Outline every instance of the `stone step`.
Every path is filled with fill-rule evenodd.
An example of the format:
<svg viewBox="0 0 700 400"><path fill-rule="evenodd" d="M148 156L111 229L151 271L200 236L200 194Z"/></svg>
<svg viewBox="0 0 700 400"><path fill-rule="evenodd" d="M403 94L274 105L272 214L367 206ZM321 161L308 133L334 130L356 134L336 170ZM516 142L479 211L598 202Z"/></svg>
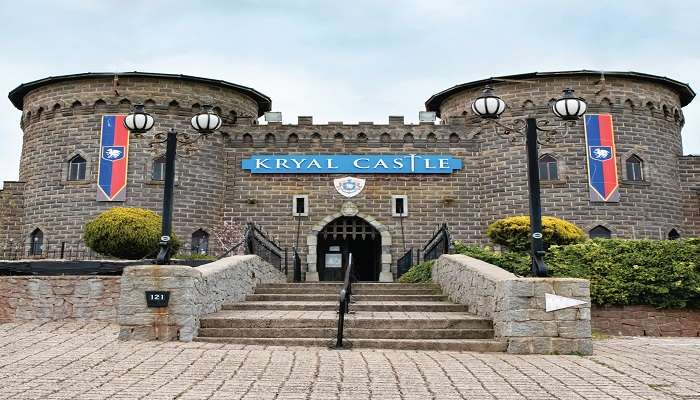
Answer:
<svg viewBox="0 0 700 400"><path fill-rule="evenodd" d="M401 311L432 312L468 312L468 307L465 305L442 302L396 301L358 301L350 305L350 311ZM328 301L247 301L242 303L226 304L222 306L222 310L305 310L309 311L314 310L338 310L338 302Z"/></svg>
<svg viewBox="0 0 700 400"><path fill-rule="evenodd" d="M438 339L432 340L414 339L346 339L343 344L348 348L370 348L414 350L472 351L477 352L504 352L507 346L505 342L487 339ZM195 337L195 341L203 342L251 345L276 346L331 347L335 346L335 339L321 338L266 338L250 337L246 338L224 337Z"/></svg>
<svg viewBox="0 0 700 400"><path fill-rule="evenodd" d="M337 301L340 295L335 293L321 294L312 293L300 294L256 294L246 295L246 301ZM369 295L363 294L353 294L353 301L418 301L425 302L430 301L441 302L447 300L447 296L441 295L393 295L373 294Z"/></svg>
<svg viewBox="0 0 700 400"><path fill-rule="evenodd" d="M493 330L487 329L378 329L352 328L348 327L345 331L346 338L371 339L427 339L431 340L438 339L493 339ZM333 327L323 328L306 328L200 328L198 335L202 337L247 337L270 338L307 338L322 337L333 338L337 333L337 329Z"/></svg>
<svg viewBox="0 0 700 400"><path fill-rule="evenodd" d="M401 288L395 289L368 288L364 289L353 286L353 295L360 295L432 295L441 294L440 290L436 288L422 289L405 289ZM271 288L258 286L255 290L255 294L333 294L338 295L340 291L340 287L336 287L316 288L314 289L302 287L284 288Z"/></svg>
<svg viewBox="0 0 700 400"><path fill-rule="evenodd" d="M418 283L414 284L394 283L366 283L353 283L352 290L359 289L423 289L440 290L438 285L430 284L424 284ZM257 288L289 288L322 289L337 288L338 292L342 288L343 284L342 282L315 282L313 283L275 283L261 284L255 287Z"/></svg>
<svg viewBox="0 0 700 400"><path fill-rule="evenodd" d="M357 319L347 318L344 325L349 328L357 328L370 329L375 328L398 329L492 329L492 321L487 319L443 319L439 320L429 319ZM203 317L200 322L202 328L273 328L277 329L294 328L337 328L337 318L331 319L245 319L212 318Z"/></svg>
<svg viewBox="0 0 700 400"><path fill-rule="evenodd" d="M327 311L244 310L225 310L203 316L200 320L200 327L205 328L336 328L338 319L337 310ZM346 315L345 326L349 328L418 329L492 329L492 321L486 318L460 312L434 312L430 313L416 312L354 312Z"/></svg>

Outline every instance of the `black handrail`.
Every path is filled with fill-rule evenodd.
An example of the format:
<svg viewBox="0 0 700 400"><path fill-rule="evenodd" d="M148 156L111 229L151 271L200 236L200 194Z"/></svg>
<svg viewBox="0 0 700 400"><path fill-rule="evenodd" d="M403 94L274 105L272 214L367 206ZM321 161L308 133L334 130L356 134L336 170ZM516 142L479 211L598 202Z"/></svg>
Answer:
<svg viewBox="0 0 700 400"><path fill-rule="evenodd" d="M454 253L454 246L449 229L446 223L441 224L438 228L432 238L427 242L422 251L423 255L423 261L427 261L439 258L440 255L445 254L450 254Z"/></svg>
<svg viewBox="0 0 700 400"><path fill-rule="evenodd" d="M297 247L294 247L293 250L294 261L293 270L293 281L296 282L301 282L301 268L302 266L301 259L297 251Z"/></svg>
<svg viewBox="0 0 700 400"><path fill-rule="evenodd" d="M339 303L339 311L338 328L335 349L343 348L343 342L344 324L345 314L349 312L349 306L352 294L352 282L351 278L352 270L352 252L348 256L348 264L345 273L345 277L344 284L340 292Z"/></svg>

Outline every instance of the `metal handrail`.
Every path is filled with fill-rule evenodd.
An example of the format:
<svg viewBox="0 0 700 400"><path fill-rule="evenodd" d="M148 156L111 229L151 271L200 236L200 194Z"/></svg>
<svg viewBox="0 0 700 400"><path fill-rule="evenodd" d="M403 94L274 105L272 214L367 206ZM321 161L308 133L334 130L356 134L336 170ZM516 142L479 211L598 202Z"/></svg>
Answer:
<svg viewBox="0 0 700 400"><path fill-rule="evenodd" d="M296 282L301 282L301 265L302 267L301 259L297 251L297 247L293 247L294 264L293 269L293 281Z"/></svg>
<svg viewBox="0 0 700 400"><path fill-rule="evenodd" d="M343 344L344 322L345 316L349 311L349 306L352 294L352 282L351 278L352 264L352 252L348 256L348 264L345 273L345 277L344 284L340 292L339 302L338 323L338 328L335 347L336 349L343 348Z"/></svg>

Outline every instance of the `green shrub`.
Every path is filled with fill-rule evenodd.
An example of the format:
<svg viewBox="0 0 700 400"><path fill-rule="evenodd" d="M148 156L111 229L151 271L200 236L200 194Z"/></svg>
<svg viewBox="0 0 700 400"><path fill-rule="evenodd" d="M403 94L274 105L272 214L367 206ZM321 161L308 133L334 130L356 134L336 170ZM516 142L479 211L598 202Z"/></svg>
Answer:
<svg viewBox="0 0 700 400"><path fill-rule="evenodd" d="M528 253L511 251L497 252L490 247L486 246L466 245L460 242L455 242L455 249L456 253L461 254L481 260L497 266L517 275L526 276L531 273L530 261L530 257Z"/></svg>
<svg viewBox="0 0 700 400"><path fill-rule="evenodd" d="M434 264L434 260L423 262L412 267L399 278L399 282L404 283L425 283L431 281L431 274L432 268Z"/></svg>
<svg viewBox="0 0 700 400"><path fill-rule="evenodd" d="M491 224L487 230L487 236L495 243L506 247L512 251L526 251L530 249L530 220L528 216L515 216L498 220ZM546 216L542 218L542 231L545 249L552 245L563 245L576 243L585 241L586 237L585 232L572 223L558 218Z"/></svg>
<svg viewBox="0 0 700 400"><path fill-rule="evenodd" d="M565 246L552 246L546 257L551 276L584 278L591 280L591 295L593 303L601 305L609 304L624 305L630 304L641 305L649 305L662 308L700 307L700 239L693 239L672 241L642 240L589 240L584 243Z"/></svg>
<svg viewBox="0 0 700 400"><path fill-rule="evenodd" d="M109 256L126 259L139 259L147 257L153 257L157 254L161 231L161 217L153 211L137 208L116 207L102 213L85 225L84 240L87 246L98 253ZM178 239L172 234L174 254L180 246Z"/></svg>

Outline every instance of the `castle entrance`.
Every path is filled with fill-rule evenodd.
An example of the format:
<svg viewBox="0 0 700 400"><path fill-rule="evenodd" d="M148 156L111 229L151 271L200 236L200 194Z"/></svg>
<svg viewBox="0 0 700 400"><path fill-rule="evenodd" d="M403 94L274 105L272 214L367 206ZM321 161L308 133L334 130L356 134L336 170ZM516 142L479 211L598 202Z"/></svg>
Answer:
<svg viewBox="0 0 700 400"><path fill-rule="evenodd" d="M343 216L336 219L327 224L318 234L317 266L320 281L343 281L350 253L352 255L353 265L352 269L354 279L361 281L378 281L381 268L381 235L374 227L364 220L358 217L347 217Z"/></svg>

